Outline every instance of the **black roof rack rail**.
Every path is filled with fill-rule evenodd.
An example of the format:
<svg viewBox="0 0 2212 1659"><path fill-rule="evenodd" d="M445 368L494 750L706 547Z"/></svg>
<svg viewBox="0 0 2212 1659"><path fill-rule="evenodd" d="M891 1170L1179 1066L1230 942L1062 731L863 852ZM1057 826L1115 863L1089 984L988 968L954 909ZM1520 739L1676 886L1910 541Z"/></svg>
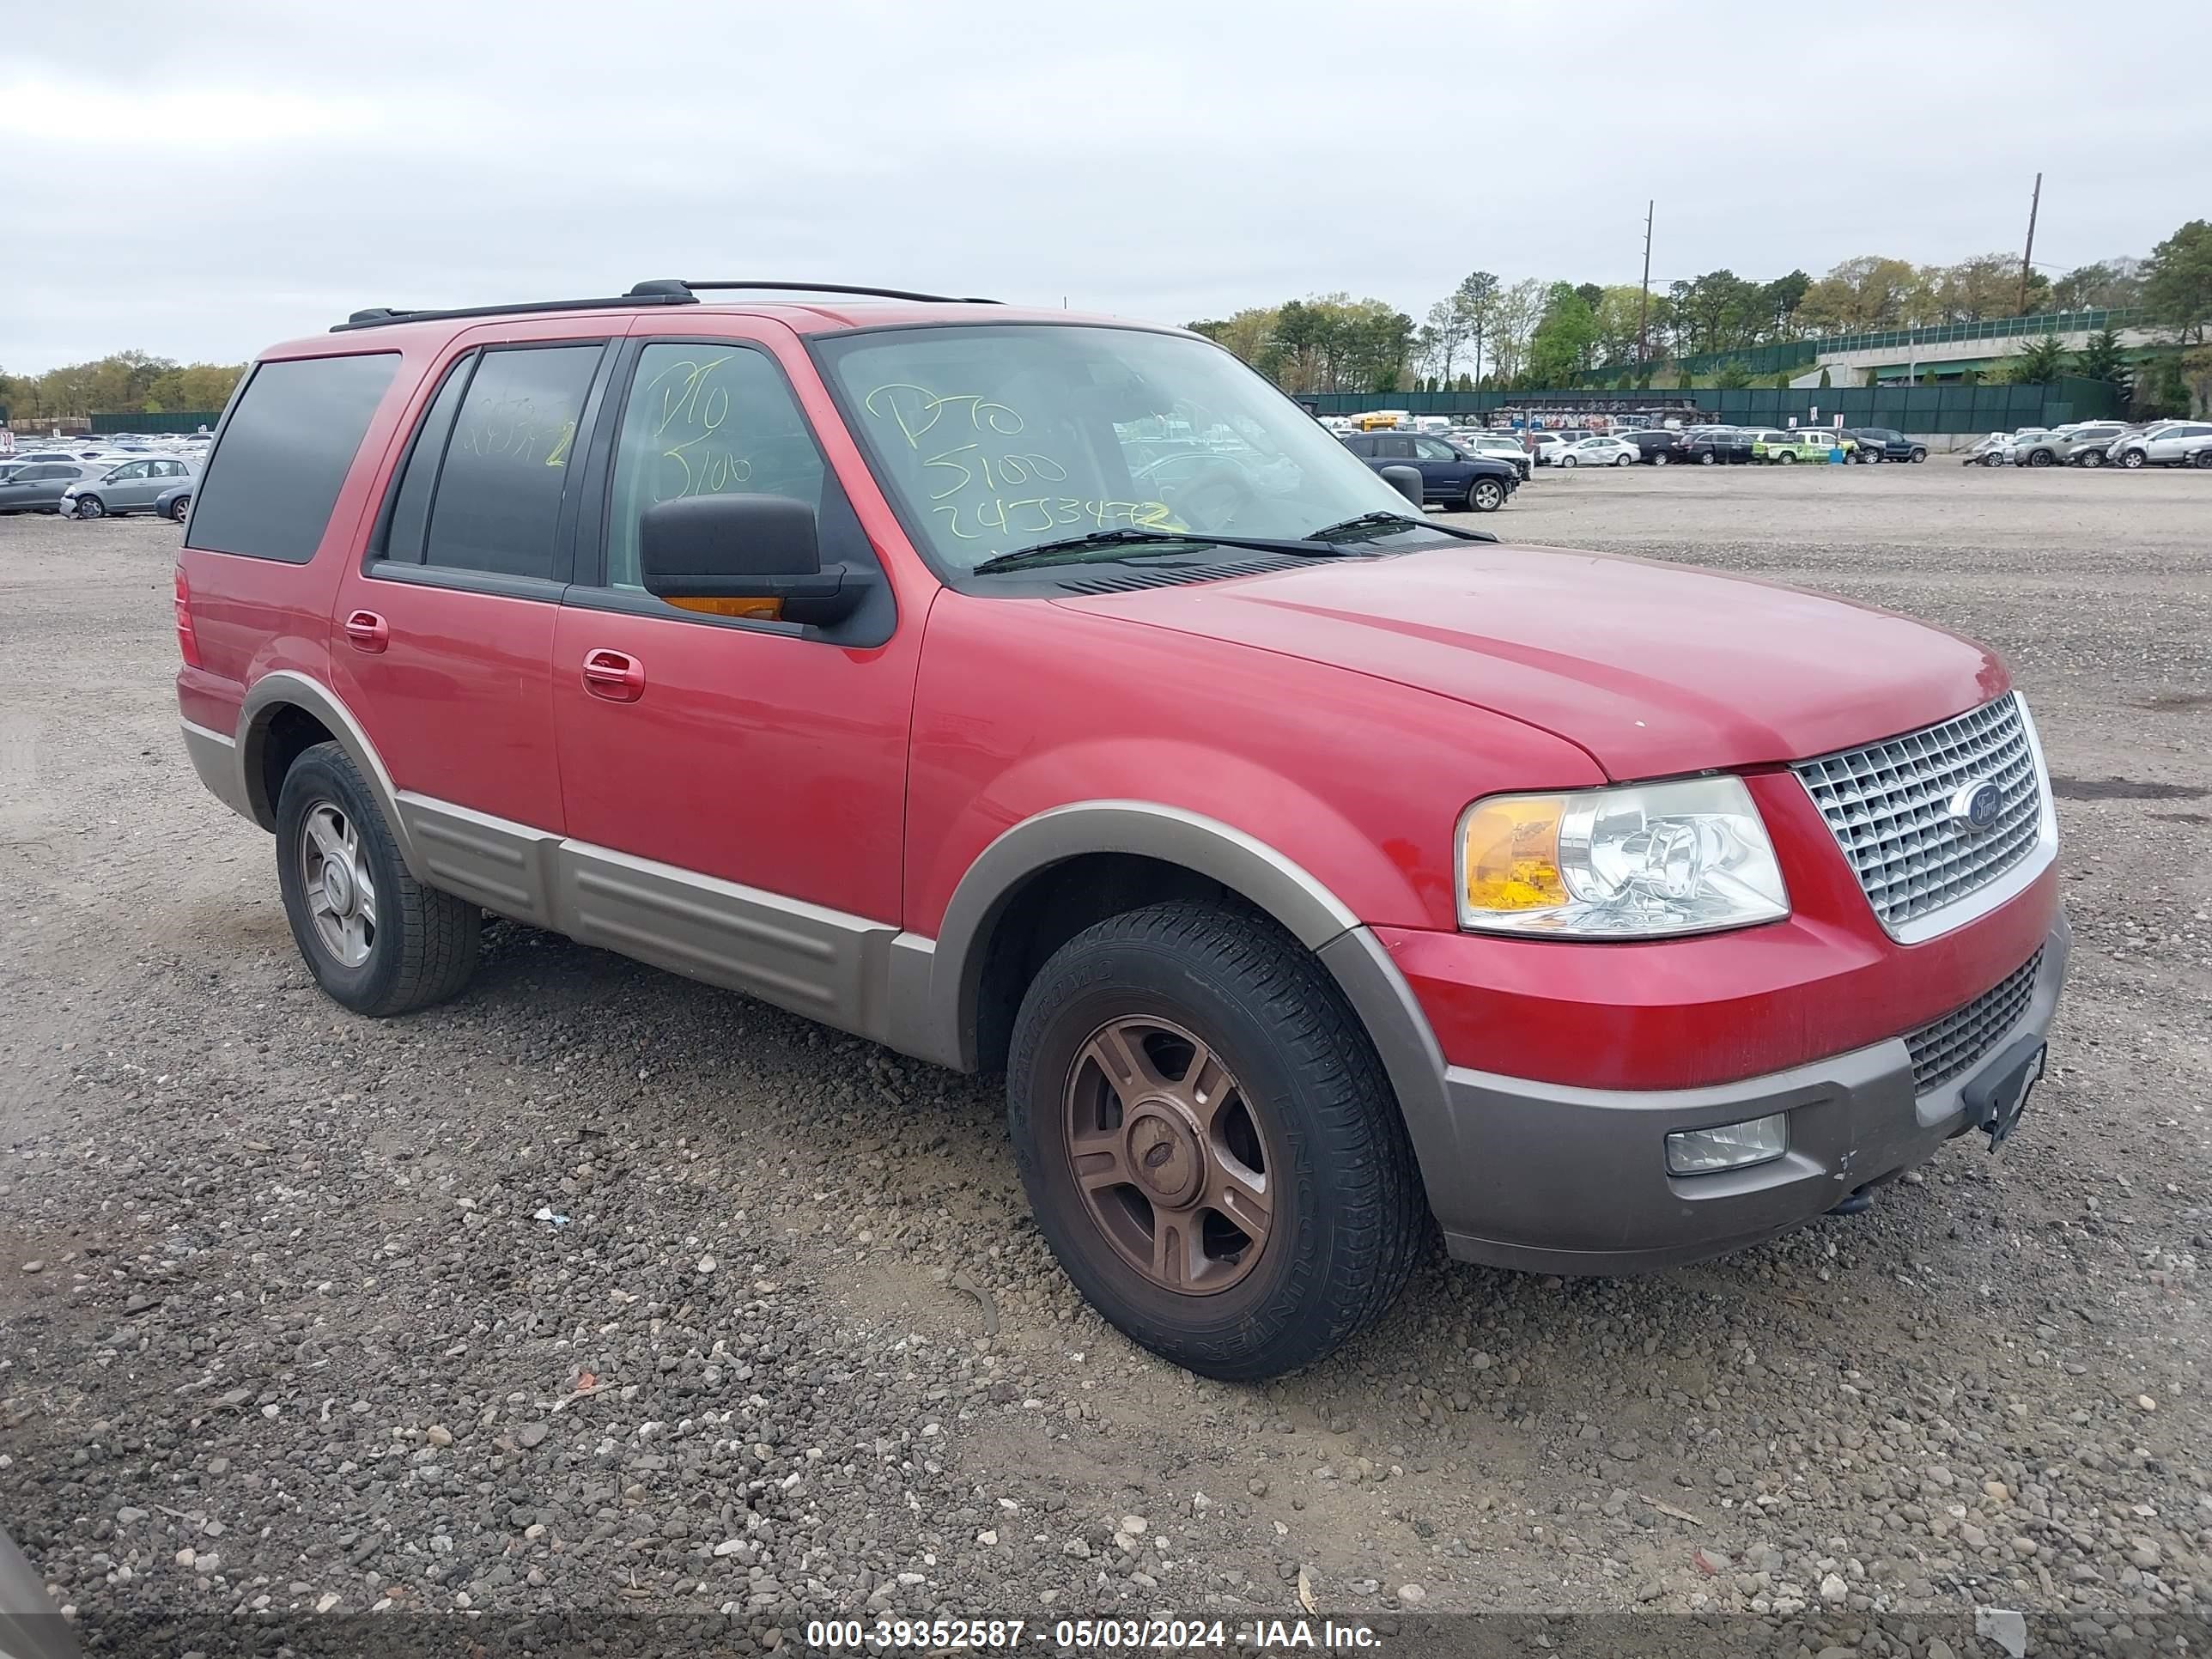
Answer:
<svg viewBox="0 0 2212 1659"><path fill-rule="evenodd" d="M652 292L568 300L532 301L465 307L434 309L366 308L351 313L346 322L331 327L333 333L410 322L590 309L627 308L652 304L697 304L696 296L677 287L652 283Z"/></svg>
<svg viewBox="0 0 2212 1659"><path fill-rule="evenodd" d="M746 290L829 294L888 298L925 302L999 304L998 301L980 296L952 296L887 288L823 283L803 283L783 281L696 281L686 279L654 279L640 283L630 292L641 301L653 295L693 294L697 291Z"/></svg>
<svg viewBox="0 0 2212 1659"><path fill-rule="evenodd" d="M997 301L975 296L951 296L893 289L839 284L769 281L752 282L651 279L636 283L626 295L556 301L542 301L457 308L412 309L378 307L356 311L330 331L341 332L411 322L563 311L698 303L698 291L749 290L860 295L927 302L998 304Z"/></svg>

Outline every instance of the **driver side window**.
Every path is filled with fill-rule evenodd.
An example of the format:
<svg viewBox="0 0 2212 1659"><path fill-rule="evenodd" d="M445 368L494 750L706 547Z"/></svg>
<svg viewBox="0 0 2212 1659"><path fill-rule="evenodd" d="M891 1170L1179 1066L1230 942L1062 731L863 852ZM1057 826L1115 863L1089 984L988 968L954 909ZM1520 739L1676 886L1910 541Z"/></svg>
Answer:
<svg viewBox="0 0 2212 1659"><path fill-rule="evenodd" d="M647 507L680 497L721 493L777 495L804 501L821 514L827 468L793 394L775 362L763 351L733 342L648 344L641 353L616 445L605 581L610 586L640 590L639 522Z"/></svg>

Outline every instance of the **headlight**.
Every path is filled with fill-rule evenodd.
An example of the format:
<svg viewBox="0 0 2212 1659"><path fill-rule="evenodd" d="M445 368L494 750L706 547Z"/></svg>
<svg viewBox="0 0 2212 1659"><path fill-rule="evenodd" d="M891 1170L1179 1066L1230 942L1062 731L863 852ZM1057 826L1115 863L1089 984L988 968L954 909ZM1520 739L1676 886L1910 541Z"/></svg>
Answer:
<svg viewBox="0 0 2212 1659"><path fill-rule="evenodd" d="M1716 931L1777 920L1790 914L1786 890L1762 822L1741 779L1720 776L1561 794L1492 797L1474 803L1462 815L1457 831L1457 903L1461 927L1474 930L1583 938L1642 938Z"/></svg>

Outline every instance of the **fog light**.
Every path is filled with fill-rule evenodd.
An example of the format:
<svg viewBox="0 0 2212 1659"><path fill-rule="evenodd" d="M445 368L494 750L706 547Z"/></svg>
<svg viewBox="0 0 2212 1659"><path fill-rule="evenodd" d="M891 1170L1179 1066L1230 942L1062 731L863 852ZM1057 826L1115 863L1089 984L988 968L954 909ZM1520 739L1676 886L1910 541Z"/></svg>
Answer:
<svg viewBox="0 0 2212 1659"><path fill-rule="evenodd" d="M1670 1133L1666 1137L1666 1160L1670 1175L1693 1175L1758 1164L1781 1157L1787 1149L1787 1114L1776 1114L1754 1120L1699 1130Z"/></svg>

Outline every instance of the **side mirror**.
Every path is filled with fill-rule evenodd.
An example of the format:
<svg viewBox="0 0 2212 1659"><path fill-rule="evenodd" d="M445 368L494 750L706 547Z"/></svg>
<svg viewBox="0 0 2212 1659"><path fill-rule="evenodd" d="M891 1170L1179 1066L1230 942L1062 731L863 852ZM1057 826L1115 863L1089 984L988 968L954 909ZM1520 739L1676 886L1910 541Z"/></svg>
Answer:
<svg viewBox="0 0 2212 1659"><path fill-rule="evenodd" d="M1417 468L1410 465L1392 465L1379 469L1380 476L1418 509L1424 505L1424 482L1422 475Z"/></svg>
<svg viewBox="0 0 2212 1659"><path fill-rule="evenodd" d="M814 507L801 501L772 495L719 494L678 498L648 507L640 520L640 559L643 585L649 592L680 608L715 614L819 624L839 623L858 609L870 584L871 576L841 565L822 566Z"/></svg>

